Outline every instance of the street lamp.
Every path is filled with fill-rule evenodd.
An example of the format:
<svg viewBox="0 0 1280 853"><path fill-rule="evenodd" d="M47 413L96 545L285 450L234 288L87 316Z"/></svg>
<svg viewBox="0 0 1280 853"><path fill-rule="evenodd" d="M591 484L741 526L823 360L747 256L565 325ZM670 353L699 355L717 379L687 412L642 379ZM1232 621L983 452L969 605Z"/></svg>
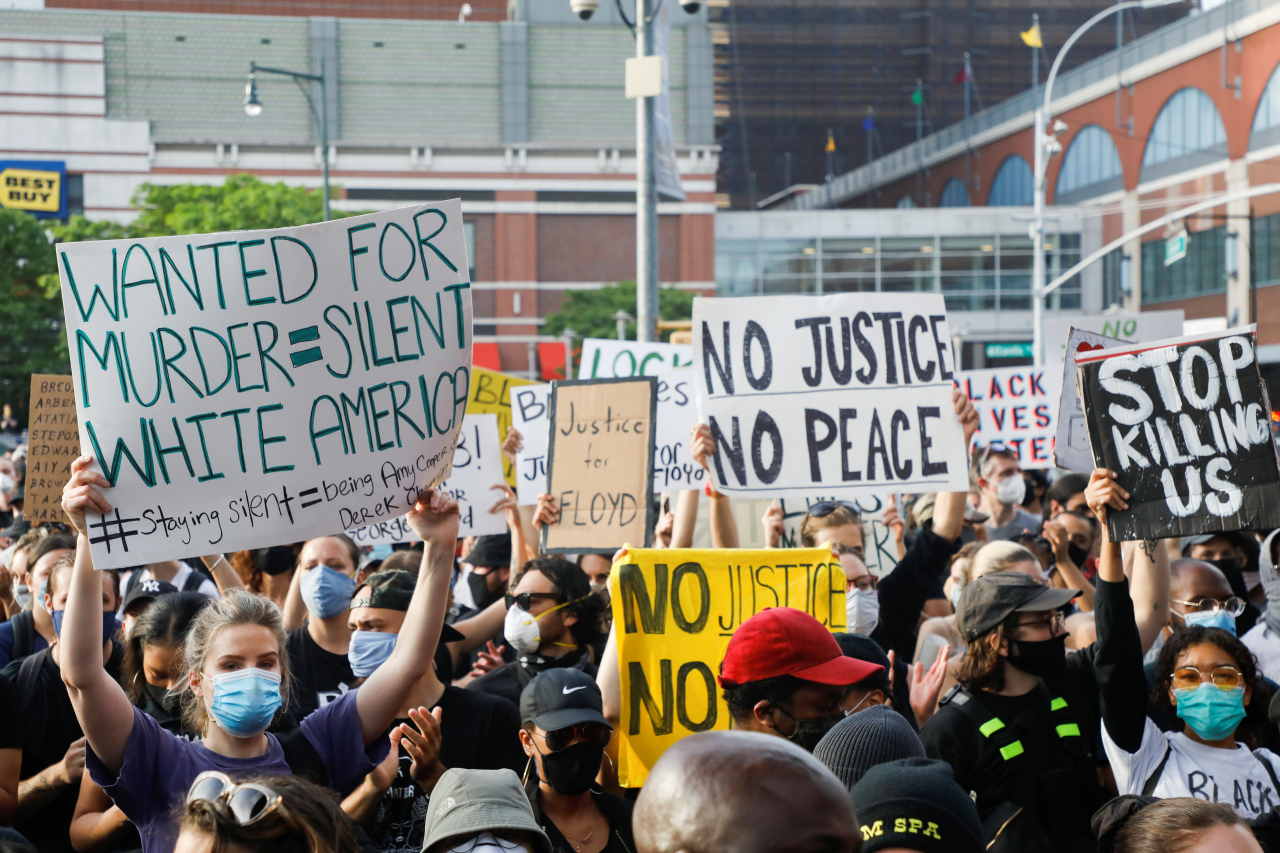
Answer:
<svg viewBox="0 0 1280 853"><path fill-rule="evenodd" d="M306 99L311 112L321 128L323 189L323 217L325 222L331 219L330 199L329 150L327 115L327 87L324 72L324 59L320 58L320 74L312 74L265 67L251 62L250 70L243 104L246 114L251 117L257 117L262 113L264 105L259 94L256 81L256 73L266 73L287 76L293 79ZM311 96L306 87L302 85L303 80L319 83L321 91L321 111L317 112Z"/></svg>
<svg viewBox="0 0 1280 853"><path fill-rule="evenodd" d="M1055 122L1053 135L1049 137L1045 132L1051 109L1052 88L1057 74L1067 52L1082 35L1095 24L1112 14L1134 8L1148 9L1178 3L1183 0L1131 0L1116 4L1099 12L1078 28L1058 51L1046 81L1043 105L1036 108L1034 116L1033 142L1034 146L1034 210L1031 231L1034 252L1032 288L1033 304L1033 358L1036 366L1044 365L1043 302L1047 291L1045 287L1044 228L1045 189L1048 158L1061 150L1061 145L1057 140L1057 134L1067 129L1063 122Z"/></svg>

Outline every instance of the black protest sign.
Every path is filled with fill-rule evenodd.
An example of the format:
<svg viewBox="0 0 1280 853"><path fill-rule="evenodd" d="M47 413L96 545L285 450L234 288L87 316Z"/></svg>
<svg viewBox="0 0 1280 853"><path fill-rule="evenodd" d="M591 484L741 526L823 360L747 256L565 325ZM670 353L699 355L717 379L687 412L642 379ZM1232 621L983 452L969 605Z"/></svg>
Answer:
<svg viewBox="0 0 1280 853"><path fill-rule="evenodd" d="M1269 530L1280 526L1280 470L1271 431L1270 403L1257 367L1255 326L1221 332L1077 354L1077 377L1097 466L1116 471L1119 483L1130 493L1129 510L1108 512L1108 527L1114 541L1167 538L1230 530Z"/></svg>

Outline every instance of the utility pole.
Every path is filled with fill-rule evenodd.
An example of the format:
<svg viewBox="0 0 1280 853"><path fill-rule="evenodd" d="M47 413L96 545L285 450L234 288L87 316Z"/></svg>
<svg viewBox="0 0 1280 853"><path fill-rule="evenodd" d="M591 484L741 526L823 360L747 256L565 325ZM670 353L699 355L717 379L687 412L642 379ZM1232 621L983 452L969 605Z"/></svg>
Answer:
<svg viewBox="0 0 1280 853"><path fill-rule="evenodd" d="M656 97L640 96L637 100L637 341L656 341L659 315L659 272L655 140L655 121ZM654 55L656 0L636 0L636 55L640 58Z"/></svg>

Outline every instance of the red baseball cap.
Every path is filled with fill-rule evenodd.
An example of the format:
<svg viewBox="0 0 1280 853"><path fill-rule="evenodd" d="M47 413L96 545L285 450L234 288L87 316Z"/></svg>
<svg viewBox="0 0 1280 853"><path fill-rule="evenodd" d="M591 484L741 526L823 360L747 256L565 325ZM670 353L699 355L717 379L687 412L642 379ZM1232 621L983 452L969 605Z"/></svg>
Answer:
<svg viewBox="0 0 1280 853"><path fill-rule="evenodd" d="M719 678L721 686L750 683L786 675L822 684L842 686L857 683L884 670L883 666L844 656L835 637L812 616L795 608L767 608L744 622L733 635L727 647Z"/></svg>

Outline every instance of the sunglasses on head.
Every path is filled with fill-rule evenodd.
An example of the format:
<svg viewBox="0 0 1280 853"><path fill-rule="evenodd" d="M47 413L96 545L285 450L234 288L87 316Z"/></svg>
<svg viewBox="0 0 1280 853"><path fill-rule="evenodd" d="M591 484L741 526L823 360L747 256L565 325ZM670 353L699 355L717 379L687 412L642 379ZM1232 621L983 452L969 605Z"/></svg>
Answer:
<svg viewBox="0 0 1280 853"><path fill-rule="evenodd" d="M525 611L529 611L533 599L538 598L559 601L560 596L555 593L528 593L512 594L509 593L504 596L505 605L509 609L514 606L518 606Z"/></svg>
<svg viewBox="0 0 1280 853"><path fill-rule="evenodd" d="M1208 675L1208 681L1221 690L1226 691L1233 690L1240 687L1243 682L1243 676L1238 668L1228 665L1217 666L1208 673L1204 673L1197 667L1188 665L1175 668L1172 678L1172 686L1176 689L1184 689L1193 690L1198 689Z"/></svg>
<svg viewBox="0 0 1280 853"><path fill-rule="evenodd" d="M860 516L860 511L856 504L845 501L822 501L810 505L807 509L807 512L810 517L821 518L830 514L840 507L845 508L856 516Z"/></svg>
<svg viewBox="0 0 1280 853"><path fill-rule="evenodd" d="M598 723L588 722L569 727L546 732L543 738L550 752L559 752L569 747L578 736L584 741L592 746L605 747L611 739L612 731L608 726Z"/></svg>
<svg viewBox="0 0 1280 853"><path fill-rule="evenodd" d="M281 807L283 799L279 793L260 783L234 783L227 775L217 771L207 771L198 775L192 784L186 798L186 803L204 802L216 807L223 806L239 826L250 826Z"/></svg>

